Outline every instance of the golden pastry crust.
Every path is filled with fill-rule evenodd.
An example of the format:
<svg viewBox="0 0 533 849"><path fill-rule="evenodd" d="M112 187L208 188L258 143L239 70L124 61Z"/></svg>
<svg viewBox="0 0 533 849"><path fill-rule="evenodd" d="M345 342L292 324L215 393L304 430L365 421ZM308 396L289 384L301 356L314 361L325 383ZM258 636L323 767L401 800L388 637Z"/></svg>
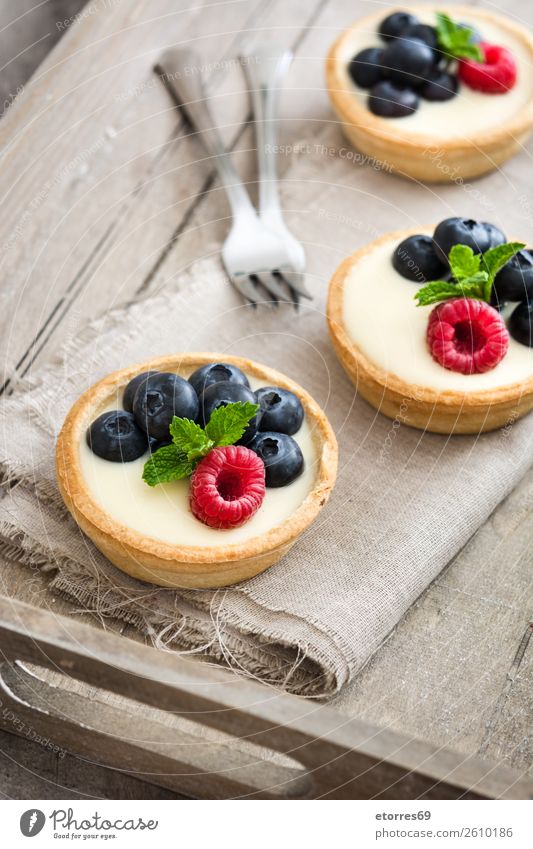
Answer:
<svg viewBox="0 0 533 849"><path fill-rule="evenodd" d="M335 435L324 413L312 397L297 384L278 372L243 358L223 354L203 353L177 354L151 360L110 374L85 392L71 408L57 440L56 453L56 468L58 485L65 504L79 526L112 563L135 578L166 587L207 588L224 586L245 580L261 572L278 561L316 517L328 498L336 478L338 451ZM200 366L215 361L228 362L270 385L277 385L292 391L299 397L312 427L318 458L315 483L302 504L287 521L264 534L241 543L209 547L171 545L146 536L118 522L106 513L94 499L83 478L79 458L79 446L95 413L137 374L147 370L174 371L187 375Z"/></svg>
<svg viewBox="0 0 533 849"><path fill-rule="evenodd" d="M428 182L449 182L476 177L495 169L522 148L533 128L533 99L511 119L489 131L478 132L467 138L437 139L432 135L402 131L401 120L384 119L371 113L364 104L359 102L346 82L345 71L345 45L355 30L376 31L382 19L395 9L391 8L362 18L340 35L331 48L326 61L326 79L329 95L336 113L342 123L345 134L357 149L383 163L401 175ZM471 6L453 6L450 10L454 17L482 26L484 20L511 34L528 49L533 65L533 35L503 16ZM442 4L417 5L410 3L406 10L414 12L443 11ZM438 150L438 156L430 155Z"/></svg>
<svg viewBox="0 0 533 849"><path fill-rule="evenodd" d="M464 393L454 390L444 391L425 386L407 383L396 375L383 369L371 362L351 339L346 329L343 317L344 285L348 274L357 263L379 246L389 241L398 243L407 237L421 232L427 228L416 228L386 234L360 249L344 260L335 272L330 282L327 307L327 317L330 334L338 358L360 394L377 410L392 419L397 419L410 426L443 434L475 434L500 428L515 421L533 408L533 376L527 381L491 390Z"/></svg>

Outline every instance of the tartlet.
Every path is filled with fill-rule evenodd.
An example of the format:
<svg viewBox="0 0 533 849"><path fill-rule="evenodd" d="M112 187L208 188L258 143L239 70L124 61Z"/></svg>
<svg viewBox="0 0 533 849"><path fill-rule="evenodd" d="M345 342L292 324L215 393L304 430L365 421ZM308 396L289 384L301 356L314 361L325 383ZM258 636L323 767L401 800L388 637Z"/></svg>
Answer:
<svg viewBox="0 0 533 849"><path fill-rule="evenodd" d="M58 486L66 506L79 526L113 564L135 578L165 587L210 588L234 584L259 574L284 556L297 539L316 517L327 500L336 478L337 462L337 445L334 433L323 411L304 389L280 373L250 360L232 356L203 353L192 353L162 357L112 373L87 390L72 407L59 434L56 449L56 466ZM144 371L172 371L186 377L198 367L218 360L233 364L249 375L271 385L279 386L295 393L301 401L311 428L317 459L314 483L304 500L288 520L260 535L236 544L224 543L224 530L212 532L220 535L220 542L213 546L171 544L152 537L120 522L103 509L87 485L80 463L80 447L85 439L86 430L95 415L117 396L132 378Z"/></svg>
<svg viewBox="0 0 533 849"><path fill-rule="evenodd" d="M394 246L409 236L423 232L430 233L431 229L418 228L388 233L358 250L341 263L330 280L327 309L327 319L333 345L339 360L361 396L380 412L399 423L441 434L477 434L499 428L514 422L533 408L533 349L525 349L531 357L532 365L526 378L489 389L474 390L468 387L472 376L455 374L433 362L424 342L424 351L421 345L415 350L421 351L433 368L440 369L439 387L409 381L390 369L384 368L365 353L347 329L345 309L345 288L351 275L355 275L365 259L380 249L391 249L386 257L391 257ZM377 339L380 333L380 319L377 313L370 328ZM417 287L410 281L406 281L398 275L398 284L412 288L413 298ZM399 322L397 332L407 334L413 330ZM413 311L430 309L417 307L412 299ZM447 383L456 384L454 388L445 388ZM358 294L358 299L365 298L363 291Z"/></svg>
<svg viewBox="0 0 533 849"><path fill-rule="evenodd" d="M330 99L347 137L356 148L385 165L387 169L417 180L432 182L453 182L478 176L495 169L520 150L533 129L533 88L530 71L533 60L533 34L500 15L475 7L454 5L449 11L456 19L463 20L483 30L483 25L497 28L506 39L512 39L528 59L523 61L518 85L527 85L529 93L517 111L503 121L495 109L494 124L481 130L444 138L435 133L409 130L408 123L412 118L386 119L372 114L363 100L357 97L357 90L347 74L347 61L350 55L350 45L358 33L374 34L381 20L395 8L385 9L358 20L340 35L331 48L326 61L326 80ZM428 15L447 10L442 4L419 5L409 4L401 8L427 20ZM505 95L486 95L498 106Z"/></svg>

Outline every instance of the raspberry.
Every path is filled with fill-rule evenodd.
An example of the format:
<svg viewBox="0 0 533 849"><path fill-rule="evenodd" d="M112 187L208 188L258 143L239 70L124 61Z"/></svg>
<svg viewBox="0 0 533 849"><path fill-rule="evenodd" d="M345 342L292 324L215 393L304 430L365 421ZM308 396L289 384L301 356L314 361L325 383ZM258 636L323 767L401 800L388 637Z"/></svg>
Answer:
<svg viewBox="0 0 533 849"><path fill-rule="evenodd" d="M265 494L265 467L263 461L251 450L243 446L231 446L213 448L201 461L192 475L190 486L190 504L192 512L200 521L213 528L224 529L238 527L250 519L262 504Z"/></svg>
<svg viewBox="0 0 533 849"><path fill-rule="evenodd" d="M431 354L436 361L445 368L465 374L479 373L491 370L500 362L508 350L509 342L509 334L501 316L495 309L485 302L466 298L457 298L440 303L430 314L427 331L427 340Z"/></svg>
<svg viewBox="0 0 533 849"><path fill-rule="evenodd" d="M511 89L515 84L517 76L517 66L513 55L507 48L480 41L479 45L484 55L484 62L480 63L470 59L463 59L459 61L458 73L459 79L471 88L489 94L499 94L504 93Z"/></svg>

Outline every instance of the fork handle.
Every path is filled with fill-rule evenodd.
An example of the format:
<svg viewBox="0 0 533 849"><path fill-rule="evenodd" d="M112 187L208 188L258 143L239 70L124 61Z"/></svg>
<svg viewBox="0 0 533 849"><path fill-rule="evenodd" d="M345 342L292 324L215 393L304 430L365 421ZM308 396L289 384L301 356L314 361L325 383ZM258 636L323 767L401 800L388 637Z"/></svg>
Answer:
<svg viewBox="0 0 533 849"><path fill-rule="evenodd" d="M202 81L200 69L201 65L198 55L191 48L173 48L166 51L157 62L165 83L174 97L181 106L190 123L197 132L216 169L225 190L234 219L242 212L254 212L249 196L231 161L230 154L226 151L221 137L215 125L208 106L208 97Z"/></svg>
<svg viewBox="0 0 533 849"><path fill-rule="evenodd" d="M260 216L265 220L272 216L281 216L281 211L277 183L276 154L277 132L277 117L280 87L293 58L292 51L274 43L267 43L241 57L250 86L256 131L259 177L259 206Z"/></svg>

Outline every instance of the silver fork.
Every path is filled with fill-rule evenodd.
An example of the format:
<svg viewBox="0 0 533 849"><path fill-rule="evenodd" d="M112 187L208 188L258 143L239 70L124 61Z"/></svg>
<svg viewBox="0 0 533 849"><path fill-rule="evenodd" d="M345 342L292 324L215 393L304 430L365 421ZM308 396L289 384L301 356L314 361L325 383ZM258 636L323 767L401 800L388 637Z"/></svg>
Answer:
<svg viewBox="0 0 533 849"><path fill-rule="evenodd" d="M232 214L233 222L222 249L222 259L229 278L240 293L254 305L265 299L261 297L260 283L273 300L292 303L297 307L297 299L283 283L285 273L292 275L291 287L300 286L301 272L294 266L292 257L284 242L260 220L222 142L220 135L213 123L199 69L201 64L194 51L188 47L168 50L161 58L158 64L163 73L165 82L181 105L191 124L196 130L212 160L226 193Z"/></svg>
<svg viewBox="0 0 533 849"><path fill-rule="evenodd" d="M274 43L265 43L260 45L252 46L242 54L241 60L250 85L254 116L257 145L259 180L259 217L262 222L282 239L291 257L294 271L300 275L296 282L292 281L290 273L284 276L298 293L308 298L312 297L303 284L302 275L305 269L305 255L303 245L294 237L285 224L280 204L277 177L277 123L279 92L283 80L293 59L292 51Z"/></svg>

